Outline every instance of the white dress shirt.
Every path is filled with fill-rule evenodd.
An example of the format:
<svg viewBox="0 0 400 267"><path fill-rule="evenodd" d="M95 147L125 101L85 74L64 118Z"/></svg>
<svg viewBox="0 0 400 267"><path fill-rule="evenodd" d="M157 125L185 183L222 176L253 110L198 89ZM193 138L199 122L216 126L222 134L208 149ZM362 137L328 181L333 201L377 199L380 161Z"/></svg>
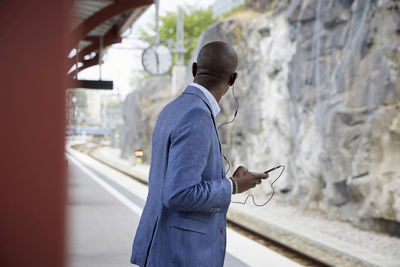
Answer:
<svg viewBox="0 0 400 267"><path fill-rule="evenodd" d="M192 83L189 85L197 88L202 91L211 105L212 115L213 113L214 118L219 114L220 110L219 104L218 103L215 98L210 92L210 91L203 86L197 83ZM233 187L232 182L229 178L227 178L229 181L231 185L231 192L233 191Z"/></svg>

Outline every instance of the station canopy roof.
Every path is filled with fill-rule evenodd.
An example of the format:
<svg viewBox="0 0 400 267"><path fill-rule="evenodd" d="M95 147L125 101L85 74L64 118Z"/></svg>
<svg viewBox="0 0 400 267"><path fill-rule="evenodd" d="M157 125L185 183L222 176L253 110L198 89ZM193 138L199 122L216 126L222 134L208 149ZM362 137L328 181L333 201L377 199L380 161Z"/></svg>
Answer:
<svg viewBox="0 0 400 267"><path fill-rule="evenodd" d="M105 48L113 44L121 42L121 34L134 23L137 18L153 3L153 0L76 0L73 7L71 41L70 52L78 47L78 54L71 52L68 61L68 70L74 69L68 75L71 79L77 72L74 67L78 61L78 72L89 67L99 64L100 48Z"/></svg>

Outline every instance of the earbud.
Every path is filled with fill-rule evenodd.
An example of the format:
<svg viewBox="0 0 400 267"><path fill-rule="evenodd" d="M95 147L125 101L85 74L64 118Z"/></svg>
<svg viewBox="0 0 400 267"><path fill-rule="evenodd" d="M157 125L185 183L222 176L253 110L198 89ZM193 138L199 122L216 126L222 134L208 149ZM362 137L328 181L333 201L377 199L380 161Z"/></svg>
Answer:
<svg viewBox="0 0 400 267"><path fill-rule="evenodd" d="M233 84L232 93L234 98L236 102L236 109L233 117L231 121L225 122L224 122L218 126L218 130L224 125L226 125L232 123L235 119L237 115L239 107L239 103L237 98L236 97L234 90L235 88L234 83L237 76L237 73L233 73L235 74L232 74L231 79L233 79L232 86Z"/></svg>
<svg viewBox="0 0 400 267"><path fill-rule="evenodd" d="M235 82L235 81L237 78L237 72L236 72L232 74L229 81L229 85L232 86Z"/></svg>

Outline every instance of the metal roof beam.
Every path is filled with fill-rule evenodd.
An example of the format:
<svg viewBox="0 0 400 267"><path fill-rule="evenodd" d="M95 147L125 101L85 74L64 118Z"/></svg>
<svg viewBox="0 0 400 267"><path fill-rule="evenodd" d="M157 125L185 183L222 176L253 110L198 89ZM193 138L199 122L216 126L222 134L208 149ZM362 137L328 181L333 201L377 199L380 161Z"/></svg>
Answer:
<svg viewBox="0 0 400 267"><path fill-rule="evenodd" d="M67 76L68 81L69 80L73 80L74 74L75 76L77 72L79 73L81 71L92 66L94 66L98 64L99 62L99 54L95 54L97 55L91 59L82 61L83 65L78 68L78 70L74 70L70 72Z"/></svg>
<svg viewBox="0 0 400 267"><path fill-rule="evenodd" d="M85 63L81 61L83 60L85 56L90 54L93 52L97 52L100 48L100 36L91 36L84 39L92 41L92 44L86 47L78 53L78 61L83 63ZM119 28L115 26L112 28L104 35L103 40L103 47L106 47L111 45L117 43L121 42L121 38L119 34ZM76 56L68 59L68 71L76 62Z"/></svg>
<svg viewBox="0 0 400 267"><path fill-rule="evenodd" d="M153 0L116 0L115 3L108 6L102 9L91 16L85 20L80 24L71 32L71 36L73 41L71 45L70 50L71 50L76 46L79 41L85 39L88 33L90 32L98 26L110 19L120 14L134 9L138 7L143 5L147 5L153 3Z"/></svg>

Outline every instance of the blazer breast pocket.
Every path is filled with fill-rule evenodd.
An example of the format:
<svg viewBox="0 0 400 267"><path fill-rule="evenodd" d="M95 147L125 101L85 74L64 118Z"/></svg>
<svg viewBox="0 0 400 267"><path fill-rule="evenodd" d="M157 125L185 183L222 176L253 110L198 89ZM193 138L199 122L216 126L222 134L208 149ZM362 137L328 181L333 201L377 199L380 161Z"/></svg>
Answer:
<svg viewBox="0 0 400 267"><path fill-rule="evenodd" d="M184 216L174 213L171 218L170 223L171 226L174 227L185 230L206 234L208 226L206 222L204 222L188 217Z"/></svg>

